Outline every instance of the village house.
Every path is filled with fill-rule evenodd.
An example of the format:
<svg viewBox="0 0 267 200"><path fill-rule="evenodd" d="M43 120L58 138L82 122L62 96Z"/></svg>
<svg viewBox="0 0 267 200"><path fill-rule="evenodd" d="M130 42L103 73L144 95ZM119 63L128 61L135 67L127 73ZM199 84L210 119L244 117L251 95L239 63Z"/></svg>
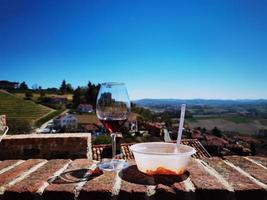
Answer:
<svg viewBox="0 0 267 200"><path fill-rule="evenodd" d="M51 97L49 100L50 103L59 104L65 104L67 102L67 98L63 97Z"/></svg>
<svg viewBox="0 0 267 200"><path fill-rule="evenodd" d="M165 123L157 122L147 122L149 123L144 123L144 126L147 131L152 135L160 137L164 135L163 130L164 126L165 128Z"/></svg>
<svg viewBox="0 0 267 200"><path fill-rule="evenodd" d="M80 104L77 108L77 112L84 113L91 113L95 110L93 110L93 106L89 104Z"/></svg>
<svg viewBox="0 0 267 200"><path fill-rule="evenodd" d="M128 118L126 124L125 122L125 126L126 126L128 127L130 132L138 132L138 126L137 117L136 115L131 113Z"/></svg>
<svg viewBox="0 0 267 200"><path fill-rule="evenodd" d="M77 119L74 115L70 114L66 114L68 113L64 114L60 116L55 119L54 119L53 123L54 122L56 128L69 128L73 129L77 128L78 124L78 120Z"/></svg>
<svg viewBox="0 0 267 200"><path fill-rule="evenodd" d="M17 82L12 82L4 80L1 80L0 83L0 89L15 89L19 87L19 83Z"/></svg>
<svg viewBox="0 0 267 200"><path fill-rule="evenodd" d="M205 139L204 135L202 134L200 130L194 129L189 133L191 133L191 137L192 139L196 139L200 140L200 141Z"/></svg>

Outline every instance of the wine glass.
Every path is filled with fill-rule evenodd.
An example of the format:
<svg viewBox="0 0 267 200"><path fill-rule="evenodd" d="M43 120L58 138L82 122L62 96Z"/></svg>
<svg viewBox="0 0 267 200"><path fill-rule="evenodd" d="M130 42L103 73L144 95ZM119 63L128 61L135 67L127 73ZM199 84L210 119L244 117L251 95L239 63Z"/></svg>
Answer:
<svg viewBox="0 0 267 200"><path fill-rule="evenodd" d="M106 129L110 134L112 141L112 159L108 159L102 160L99 164L99 168L103 170L111 171L115 171L126 168L129 165L123 160L116 159L116 134L127 120L128 116L130 112L130 101L128 95L127 90L124 83L110 82L102 83L98 95L96 105L96 113L98 118L102 123Z"/></svg>

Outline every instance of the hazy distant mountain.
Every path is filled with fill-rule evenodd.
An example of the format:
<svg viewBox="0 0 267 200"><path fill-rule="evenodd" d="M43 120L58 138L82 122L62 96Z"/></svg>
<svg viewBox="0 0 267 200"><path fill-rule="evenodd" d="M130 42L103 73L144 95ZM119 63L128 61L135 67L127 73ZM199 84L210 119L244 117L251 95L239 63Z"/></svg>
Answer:
<svg viewBox="0 0 267 200"><path fill-rule="evenodd" d="M267 105L267 99L260 99L254 100L250 99L232 100L209 99L208 99L142 99L134 101L134 103L140 106L148 107L159 106L178 106L182 104L185 104L193 106L193 105L197 105L218 106L222 106L241 105Z"/></svg>

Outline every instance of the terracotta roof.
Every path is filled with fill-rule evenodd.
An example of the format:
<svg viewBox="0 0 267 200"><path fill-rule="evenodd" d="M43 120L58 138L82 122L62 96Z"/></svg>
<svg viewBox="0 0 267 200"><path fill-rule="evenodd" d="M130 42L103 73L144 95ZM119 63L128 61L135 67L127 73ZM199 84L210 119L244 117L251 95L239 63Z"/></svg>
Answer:
<svg viewBox="0 0 267 200"><path fill-rule="evenodd" d="M196 132L193 132L191 135L192 138L195 139L201 140L204 139L204 135L200 133Z"/></svg>
<svg viewBox="0 0 267 200"><path fill-rule="evenodd" d="M182 144L191 146L192 147L198 152L191 157L198 158L207 157L211 157L210 155L200 142L196 139L183 139L182 142ZM101 160L101 158L108 157L112 156L111 155L111 145L109 144L106 144L102 145L93 145L92 150L93 156L93 160ZM129 160L134 159L134 157L132 153L129 149L130 146L134 144L135 143L122 143L120 147L121 147L121 155L118 155L118 158L121 158Z"/></svg>
<svg viewBox="0 0 267 200"><path fill-rule="evenodd" d="M108 149L111 148L111 145L107 144L102 144L104 145L93 145L92 150L93 161L94 160L101 160L101 157L104 157L103 152L103 151Z"/></svg>
<svg viewBox="0 0 267 200"><path fill-rule="evenodd" d="M253 138L249 136L236 136L237 140L241 140L248 143L257 143L255 144L259 143L259 140Z"/></svg>
<svg viewBox="0 0 267 200"><path fill-rule="evenodd" d="M81 104L77 107L80 108L91 108L92 109L93 108L91 104Z"/></svg>
<svg viewBox="0 0 267 200"><path fill-rule="evenodd" d="M229 142L222 138L219 138L219 137L207 134L203 134L206 140L207 144L217 146L224 146L228 144Z"/></svg>
<svg viewBox="0 0 267 200"><path fill-rule="evenodd" d="M65 113L55 118L56 119L62 119L68 114Z"/></svg>
<svg viewBox="0 0 267 200"><path fill-rule="evenodd" d="M64 119L64 117L70 116L74 117L74 115L66 113L65 113L61 115L56 118L57 119Z"/></svg>
<svg viewBox="0 0 267 200"><path fill-rule="evenodd" d="M184 139L180 142L182 142L182 144L191 146L191 147L195 148L196 152L197 150L196 154L193 155L194 158L208 157L212 157L211 156L201 143L199 140L195 139Z"/></svg>
<svg viewBox="0 0 267 200"><path fill-rule="evenodd" d="M99 126L93 123L91 123L89 124L81 125L81 127L86 131L90 131L88 132L92 131L96 131L100 129Z"/></svg>

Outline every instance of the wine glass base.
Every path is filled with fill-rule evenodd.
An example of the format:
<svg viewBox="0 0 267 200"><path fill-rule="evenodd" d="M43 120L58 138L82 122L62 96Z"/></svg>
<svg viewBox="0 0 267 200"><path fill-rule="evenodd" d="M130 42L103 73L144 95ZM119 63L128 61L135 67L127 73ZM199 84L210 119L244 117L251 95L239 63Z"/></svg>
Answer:
<svg viewBox="0 0 267 200"><path fill-rule="evenodd" d="M98 165L99 168L104 171L117 171L127 168L128 166L127 162L125 160L115 159L102 159L100 163Z"/></svg>

